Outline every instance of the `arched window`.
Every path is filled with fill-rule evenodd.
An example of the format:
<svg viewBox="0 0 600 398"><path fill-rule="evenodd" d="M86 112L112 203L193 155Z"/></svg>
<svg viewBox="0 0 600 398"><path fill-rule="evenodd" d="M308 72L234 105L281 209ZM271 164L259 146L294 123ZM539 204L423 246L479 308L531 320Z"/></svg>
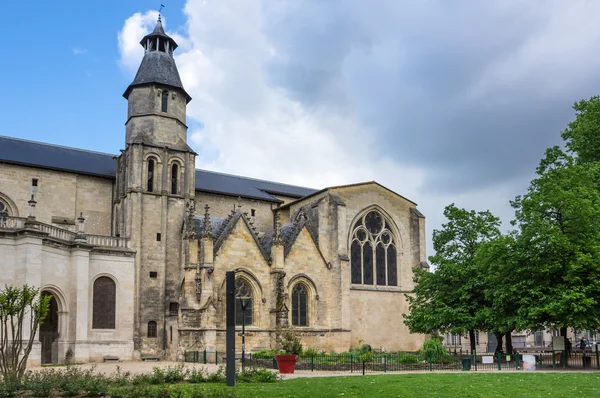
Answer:
<svg viewBox="0 0 600 398"><path fill-rule="evenodd" d="M382 286L397 286L397 262L395 238L385 218L380 212L374 210L367 213L357 221L353 227L352 238L350 249L351 273L351 283L356 284L375 285Z"/></svg>
<svg viewBox="0 0 600 398"><path fill-rule="evenodd" d="M178 166L175 162L172 166L171 171L171 194L175 194L174 195L178 193Z"/></svg>
<svg viewBox="0 0 600 398"><path fill-rule="evenodd" d="M102 276L95 280L93 287L92 329L115 329L116 309L116 284L110 277Z"/></svg>
<svg viewBox="0 0 600 398"><path fill-rule="evenodd" d="M299 283L293 288L292 293L292 325L297 326L307 326L307 308L308 310L307 296L308 296L306 287L303 283Z"/></svg>
<svg viewBox="0 0 600 398"><path fill-rule="evenodd" d="M154 169L155 163L153 159L149 159L148 161L147 170L147 191L149 192L153 192L154 178Z"/></svg>
<svg viewBox="0 0 600 398"><path fill-rule="evenodd" d="M8 217L8 207L4 202L0 201L0 217Z"/></svg>
<svg viewBox="0 0 600 398"><path fill-rule="evenodd" d="M161 111L166 113L168 110L168 95L169 95L168 91L164 90L162 91L161 102Z"/></svg>
<svg viewBox="0 0 600 398"><path fill-rule="evenodd" d="M252 291L248 283L243 279L236 279L235 284L235 314L236 326L241 326L244 320L245 325L252 325L253 321L253 298ZM243 311L243 305L245 305L245 311Z"/></svg>
<svg viewBox="0 0 600 398"><path fill-rule="evenodd" d="M150 321L148 322L147 337L150 338L156 338L157 336L157 323L154 321Z"/></svg>

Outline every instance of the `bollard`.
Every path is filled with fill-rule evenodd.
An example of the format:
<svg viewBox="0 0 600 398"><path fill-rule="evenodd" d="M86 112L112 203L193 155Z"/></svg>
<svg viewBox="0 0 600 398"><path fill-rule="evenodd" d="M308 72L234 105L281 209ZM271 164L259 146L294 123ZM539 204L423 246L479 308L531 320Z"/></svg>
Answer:
<svg viewBox="0 0 600 398"><path fill-rule="evenodd" d="M365 362L363 359L362 364L362 374L365 375Z"/></svg>
<svg viewBox="0 0 600 398"><path fill-rule="evenodd" d="M203 352L203 363L206 364L207 362L207 353L205 349Z"/></svg>
<svg viewBox="0 0 600 398"><path fill-rule="evenodd" d="M497 354L497 360L498 368L499 372L501 369L501 365L502 355L499 351Z"/></svg>

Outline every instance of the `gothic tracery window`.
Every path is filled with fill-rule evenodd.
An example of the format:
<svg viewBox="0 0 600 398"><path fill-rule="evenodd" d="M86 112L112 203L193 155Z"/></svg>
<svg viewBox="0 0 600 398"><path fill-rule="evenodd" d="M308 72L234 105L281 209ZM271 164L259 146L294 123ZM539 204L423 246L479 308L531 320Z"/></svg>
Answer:
<svg viewBox="0 0 600 398"><path fill-rule="evenodd" d="M243 322L242 319L244 319L245 326L252 325L253 321L253 298L252 291L247 281L241 278L235 280L235 316L236 326L241 326ZM242 311L242 303L247 303L245 310L246 311Z"/></svg>
<svg viewBox="0 0 600 398"><path fill-rule="evenodd" d="M115 329L116 307L116 284L110 277L103 276L96 279L93 285L93 292L92 325L92 329Z"/></svg>
<svg viewBox="0 0 600 398"><path fill-rule="evenodd" d="M368 212L354 224L350 249L351 271L351 284L357 284L386 286L397 286L397 260L395 239L386 219L380 212L373 210Z"/></svg>
<svg viewBox="0 0 600 398"><path fill-rule="evenodd" d="M297 326L307 326L307 308L308 310L307 296L308 296L306 287L303 283L299 283L292 289L292 325Z"/></svg>

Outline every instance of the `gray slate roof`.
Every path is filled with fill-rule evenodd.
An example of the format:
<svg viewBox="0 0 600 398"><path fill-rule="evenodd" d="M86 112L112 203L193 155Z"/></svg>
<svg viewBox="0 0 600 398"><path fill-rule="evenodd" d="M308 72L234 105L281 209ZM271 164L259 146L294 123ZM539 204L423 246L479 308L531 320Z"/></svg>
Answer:
<svg viewBox="0 0 600 398"><path fill-rule="evenodd" d="M76 173L114 179L116 174L116 164L115 155L37 142L10 137L0 136L0 163L7 163ZM200 191L275 202L280 201L272 195L277 194L288 197L297 198L314 193L314 189L226 174L196 169L195 183L196 191Z"/></svg>
<svg viewBox="0 0 600 398"><path fill-rule="evenodd" d="M0 162L24 165L57 170L73 172L77 172L83 174L104 177L115 178L116 168L116 164L115 155L41 143L2 136L0 136Z"/></svg>
<svg viewBox="0 0 600 398"><path fill-rule="evenodd" d="M192 99L183 87L174 59L167 53L160 51L151 51L145 53L134 80L127 89L123 95L126 99L133 87L155 83L165 85L179 89L185 94L188 102Z"/></svg>
<svg viewBox="0 0 600 398"><path fill-rule="evenodd" d="M197 169L195 177L196 186L196 190L243 197L276 202L280 202L273 195L279 195L295 198L299 198L315 192L314 189L250 178Z"/></svg>

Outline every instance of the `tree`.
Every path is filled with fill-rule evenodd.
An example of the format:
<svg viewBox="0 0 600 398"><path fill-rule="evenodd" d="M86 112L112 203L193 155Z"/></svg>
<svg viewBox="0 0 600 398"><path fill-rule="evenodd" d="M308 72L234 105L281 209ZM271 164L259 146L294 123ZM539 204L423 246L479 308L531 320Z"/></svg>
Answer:
<svg viewBox="0 0 600 398"><path fill-rule="evenodd" d="M573 106L576 112L576 119L569 124L567 129L562 134L562 138L566 141L566 146L569 152L576 155L579 163L584 163L600 161L600 96L595 96L587 100L582 100Z"/></svg>
<svg viewBox="0 0 600 398"><path fill-rule="evenodd" d="M517 198L511 203L516 210L514 223L520 227L519 246L522 250L524 266L515 268L515 277L518 281L521 298L521 313L528 328L555 327L561 330L561 335L565 336L568 326L580 329L596 329L600 327L600 194L599 186L600 176L600 163L592 160L583 162L579 161L591 155L584 151L579 158L569 155L557 147L548 149L537 170L538 177L533 180L526 195ZM574 137L567 144L574 149L583 150L578 144L583 123L572 122L567 137Z"/></svg>
<svg viewBox="0 0 600 398"><path fill-rule="evenodd" d="M475 350L475 331L483 326L482 311L488 304L485 298L485 290L486 280L475 260L476 253L481 244L500 235L499 229L500 221L488 211L480 212L464 210L452 204L445 207L444 214L448 222L442 225L442 229L433 231L433 244L436 254L430 257L430 261L438 269L433 273L417 270L414 277L415 284L414 295L407 295L410 313L404 316L406 324L412 332L421 333L447 332L460 333L469 331L471 350Z"/></svg>
<svg viewBox="0 0 600 398"><path fill-rule="evenodd" d="M27 361L38 329L48 313L51 296L43 296L38 289L25 285L20 288L5 285L5 289L0 291L0 370L3 380L20 380L25 372ZM29 331L29 335L24 341L24 337Z"/></svg>
<svg viewBox="0 0 600 398"><path fill-rule="evenodd" d="M512 345L511 334L514 330L522 329L527 322L522 316L520 309L522 305L522 300L520 280L516 276L519 268L525 266L521 259L522 250L519 246L519 235L514 231L506 235L502 235L483 243L478 249L476 257L476 262L480 268L480 273L484 275L486 281L485 294L488 306L481 311L482 321L485 325L484 329L494 334L498 342L496 352L503 352L503 337L506 336L506 353L512 353L513 349Z"/></svg>

